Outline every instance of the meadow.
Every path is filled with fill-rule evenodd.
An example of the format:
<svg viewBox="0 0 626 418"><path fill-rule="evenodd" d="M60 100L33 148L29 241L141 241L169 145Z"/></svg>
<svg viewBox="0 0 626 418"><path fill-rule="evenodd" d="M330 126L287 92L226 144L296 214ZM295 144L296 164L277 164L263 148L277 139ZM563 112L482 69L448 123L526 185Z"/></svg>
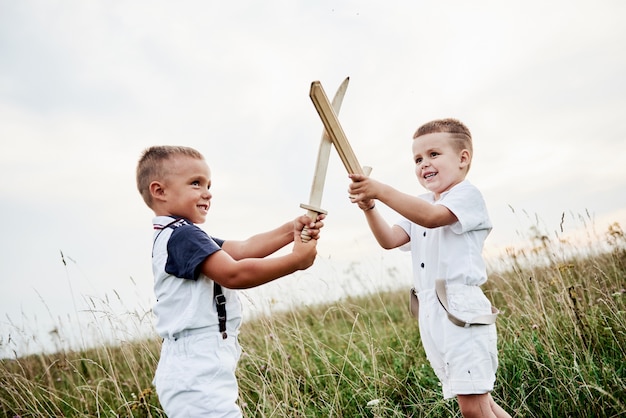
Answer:
<svg viewBox="0 0 626 418"><path fill-rule="evenodd" d="M509 249L490 274L490 279L484 287L486 294L501 311L498 321L498 342L500 363L494 396L514 417L626 417L626 238L620 225L615 223L599 236L583 245L555 235L548 236L534 231L526 248ZM408 313L408 288L400 291L383 291L322 305L305 307L258 318L244 323L240 340L244 350L239 366L240 404L246 417L460 417L456 400L443 401L437 379L428 365L419 340L418 324ZM34 355L0 360L0 417L164 417L151 382L161 343L156 336L114 345L105 344L91 349Z"/></svg>

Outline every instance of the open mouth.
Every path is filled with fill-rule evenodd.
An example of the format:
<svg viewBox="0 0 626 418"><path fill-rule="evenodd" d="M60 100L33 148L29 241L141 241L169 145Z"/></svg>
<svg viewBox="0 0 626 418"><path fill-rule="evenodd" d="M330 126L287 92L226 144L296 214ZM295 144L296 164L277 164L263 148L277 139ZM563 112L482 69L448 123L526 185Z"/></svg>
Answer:
<svg viewBox="0 0 626 418"><path fill-rule="evenodd" d="M433 173L429 173L425 175L424 174L424 179L428 180L432 178L438 174L435 172Z"/></svg>

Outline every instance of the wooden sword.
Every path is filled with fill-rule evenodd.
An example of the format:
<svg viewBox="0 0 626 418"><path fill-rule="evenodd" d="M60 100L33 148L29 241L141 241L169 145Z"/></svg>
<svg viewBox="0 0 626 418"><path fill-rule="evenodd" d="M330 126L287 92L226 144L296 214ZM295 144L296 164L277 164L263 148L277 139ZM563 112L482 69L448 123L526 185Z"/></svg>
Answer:
<svg viewBox="0 0 626 418"><path fill-rule="evenodd" d="M344 165L349 174L362 174L369 175L370 168L361 166L338 120L337 115L330 103L322 86L318 80L311 83L310 93L310 97L334 146L335 146Z"/></svg>
<svg viewBox="0 0 626 418"><path fill-rule="evenodd" d="M314 222L319 214L325 214L328 212L320 208L321 204L324 186L332 142L325 129L320 142L315 170L308 204L301 204L300 207L307 210L307 215ZM349 83L349 76L341 84L337 90L331 104L329 103L335 114L339 113L345 93ZM305 227L301 233L301 240L307 243L310 239L308 232L308 228Z"/></svg>

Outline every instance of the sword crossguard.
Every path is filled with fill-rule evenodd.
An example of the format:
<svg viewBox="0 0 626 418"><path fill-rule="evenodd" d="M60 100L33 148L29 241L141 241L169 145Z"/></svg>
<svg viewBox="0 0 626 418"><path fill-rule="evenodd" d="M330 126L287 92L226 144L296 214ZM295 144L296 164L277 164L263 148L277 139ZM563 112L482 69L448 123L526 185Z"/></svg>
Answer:
<svg viewBox="0 0 626 418"><path fill-rule="evenodd" d="M318 215L325 214L329 213L325 210L308 204L300 204L300 207L307 210L307 215L312 221L316 221ZM301 232L301 240L306 243L306 242L310 241L311 238L309 234L309 229L306 225Z"/></svg>

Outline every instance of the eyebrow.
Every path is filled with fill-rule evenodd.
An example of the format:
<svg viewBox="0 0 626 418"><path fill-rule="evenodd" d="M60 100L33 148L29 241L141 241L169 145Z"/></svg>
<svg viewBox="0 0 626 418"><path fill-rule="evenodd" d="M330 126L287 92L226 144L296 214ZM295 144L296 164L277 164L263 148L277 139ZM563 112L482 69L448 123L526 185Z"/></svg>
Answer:
<svg viewBox="0 0 626 418"><path fill-rule="evenodd" d="M194 174L189 177L189 181L191 182L198 181L205 181L209 183L210 184L211 182L212 181L205 176L200 174Z"/></svg>

